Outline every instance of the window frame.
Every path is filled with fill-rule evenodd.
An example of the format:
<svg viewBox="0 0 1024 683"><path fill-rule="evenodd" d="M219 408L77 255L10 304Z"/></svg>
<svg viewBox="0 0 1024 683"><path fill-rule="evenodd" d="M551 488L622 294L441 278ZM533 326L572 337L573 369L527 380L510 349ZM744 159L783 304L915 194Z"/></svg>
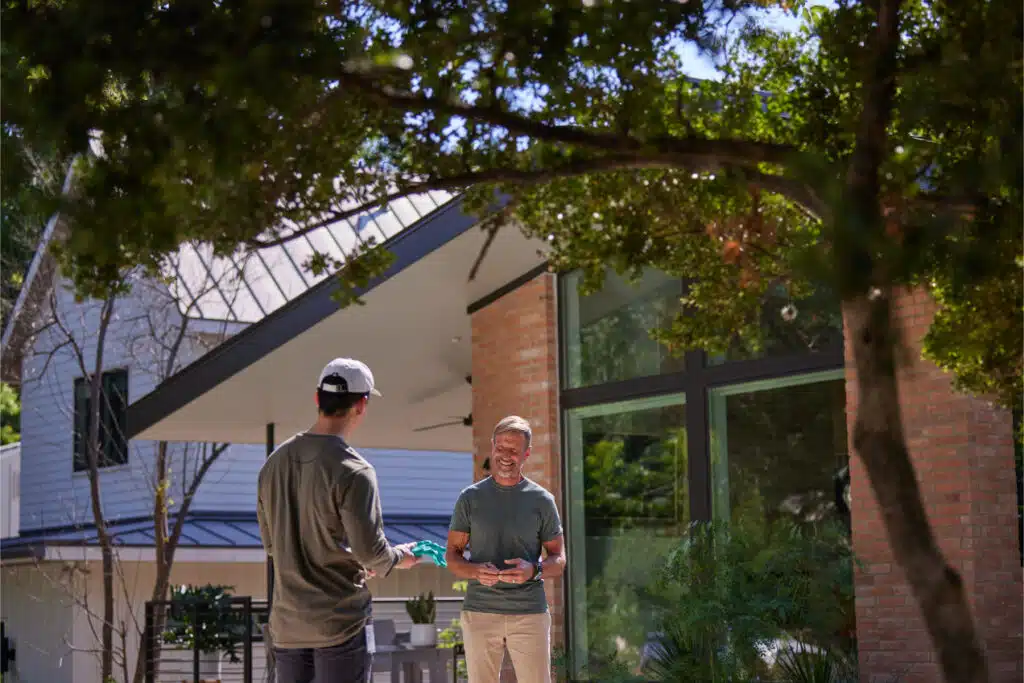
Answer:
<svg viewBox="0 0 1024 683"><path fill-rule="evenodd" d="M129 461L129 441L125 435L127 412L129 401L129 373L127 368L114 368L102 372L100 394L105 400L101 409L100 422L101 456L97 464L99 471L127 465ZM75 474L88 472L87 442L89 437L86 435L90 409L91 377L76 377L73 384L72 439L72 469ZM115 396L116 406L110 398Z"/></svg>

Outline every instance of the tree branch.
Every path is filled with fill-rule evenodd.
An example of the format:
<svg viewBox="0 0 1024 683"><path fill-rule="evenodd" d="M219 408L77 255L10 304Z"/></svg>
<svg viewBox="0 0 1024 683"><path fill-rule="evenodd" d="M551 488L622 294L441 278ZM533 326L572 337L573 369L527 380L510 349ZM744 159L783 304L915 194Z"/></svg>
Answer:
<svg viewBox="0 0 1024 683"><path fill-rule="evenodd" d="M543 123L503 109L496 105L480 106L442 100L411 92L401 92L388 86L381 86L366 72L347 67L339 77L339 94L347 87L357 91L370 100L384 107L462 117L502 127L510 132L536 140L588 148L604 152L621 153L643 152L648 159L661 158L666 161L670 159L676 164L723 166L734 165L747 166L760 163L782 164L800 152L793 146L744 140L717 140L696 136L683 138L660 136L644 140L628 135L592 131L576 126Z"/></svg>
<svg viewBox="0 0 1024 683"><path fill-rule="evenodd" d="M517 185L531 185L600 172L639 170L696 170L663 158L649 158L639 153L611 155L574 161L561 166L529 170L509 168L497 168L459 174L420 182L408 185L403 189L365 203L355 208L333 214L328 218L302 227L282 237L268 240L254 239L249 241L250 247L263 248L281 245L328 225L352 217L401 198L431 191L460 191L475 185L494 183ZM828 208L812 189L797 181L781 176L771 175L747 168L741 171L746 182L771 192L781 194L800 204L812 216L823 219Z"/></svg>

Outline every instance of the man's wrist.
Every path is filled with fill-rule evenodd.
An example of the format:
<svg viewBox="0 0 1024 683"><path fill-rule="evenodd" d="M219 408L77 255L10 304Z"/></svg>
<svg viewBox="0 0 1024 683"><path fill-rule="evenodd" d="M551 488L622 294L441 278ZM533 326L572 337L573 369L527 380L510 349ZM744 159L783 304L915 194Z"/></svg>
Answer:
<svg viewBox="0 0 1024 683"><path fill-rule="evenodd" d="M540 580L543 576L543 570L544 566L542 561L538 561L534 563L534 574L531 580Z"/></svg>

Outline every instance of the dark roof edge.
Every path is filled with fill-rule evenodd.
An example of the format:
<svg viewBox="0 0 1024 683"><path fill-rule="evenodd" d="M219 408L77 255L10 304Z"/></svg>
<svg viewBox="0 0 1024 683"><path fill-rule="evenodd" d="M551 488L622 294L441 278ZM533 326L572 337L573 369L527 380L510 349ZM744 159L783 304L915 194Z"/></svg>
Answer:
<svg viewBox="0 0 1024 683"><path fill-rule="evenodd" d="M127 415L127 436L133 438L162 419L256 362L291 339L338 311L340 306L331 298L338 289L337 277L329 277L258 322L254 323L167 379L151 392L130 406ZM434 251L469 230L478 220L462 211L463 200L461 196L453 199L386 241L379 247L391 251L395 258L389 269L356 292L364 295Z"/></svg>
<svg viewBox="0 0 1024 683"><path fill-rule="evenodd" d="M14 537L3 539L0 545L8 545L11 550L5 550L3 554L5 559L16 554L24 554L26 548L33 548L40 551L47 546L81 545L78 541L59 540L48 540L48 537L76 531L87 533L95 529L95 524L83 523L33 529ZM201 510L187 513L186 519L191 522L215 521L228 523L237 522L254 522L258 519L255 511L223 510ZM383 517L384 525L397 525L450 524L450 515L435 513L424 514L412 513L391 515L386 513ZM151 521L153 516L136 516L115 520L108 520L108 527L111 534L115 536L122 532L118 527L138 524ZM172 514L170 518L174 519L176 515Z"/></svg>
<svg viewBox="0 0 1024 683"><path fill-rule="evenodd" d="M68 229L64 215L58 210L50 216L25 274L24 282L4 327L0 341L0 364L4 381L20 384L22 359L25 350L36 334L36 317L45 304L53 287L58 268L56 261L49 248L52 243L65 237ZM75 158L69 164L62 189L62 197L69 194L74 176Z"/></svg>

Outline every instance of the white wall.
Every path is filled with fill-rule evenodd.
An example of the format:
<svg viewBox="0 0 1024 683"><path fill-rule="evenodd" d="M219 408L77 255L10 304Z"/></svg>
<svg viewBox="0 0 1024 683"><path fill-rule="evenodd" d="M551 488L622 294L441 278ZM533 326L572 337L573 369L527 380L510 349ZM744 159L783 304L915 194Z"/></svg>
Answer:
<svg viewBox="0 0 1024 683"><path fill-rule="evenodd" d="M74 683L73 649L75 618L73 576L57 564L42 567L26 564L0 569L0 618L4 620L6 633L15 649L15 658L10 672L4 676L5 683Z"/></svg>
<svg viewBox="0 0 1024 683"><path fill-rule="evenodd" d="M19 533L20 523L20 487L21 447L20 443L14 443L0 448L0 539L16 537Z"/></svg>

